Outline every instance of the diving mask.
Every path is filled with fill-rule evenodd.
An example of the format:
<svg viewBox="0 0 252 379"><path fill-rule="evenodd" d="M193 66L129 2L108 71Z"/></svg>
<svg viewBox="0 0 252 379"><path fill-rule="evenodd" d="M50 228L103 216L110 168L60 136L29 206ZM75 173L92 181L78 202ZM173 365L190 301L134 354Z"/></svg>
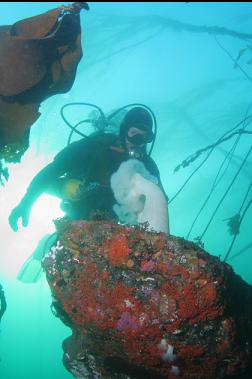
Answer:
<svg viewBox="0 0 252 379"><path fill-rule="evenodd" d="M151 142L152 141L154 136L151 130L147 130L142 128L130 127L127 134L127 140L134 145L137 146L143 145Z"/></svg>

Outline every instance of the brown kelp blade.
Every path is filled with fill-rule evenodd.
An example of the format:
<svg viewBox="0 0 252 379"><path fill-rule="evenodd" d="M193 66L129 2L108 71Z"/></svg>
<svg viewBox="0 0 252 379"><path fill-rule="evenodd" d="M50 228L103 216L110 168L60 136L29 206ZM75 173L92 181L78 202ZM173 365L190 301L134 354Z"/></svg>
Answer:
<svg viewBox="0 0 252 379"><path fill-rule="evenodd" d="M77 67L82 55L80 17L79 13L82 8L88 9L87 3L73 3L72 5L59 7L40 15L19 21L13 25L0 27L0 159L11 161L11 156L15 156L15 162L19 159L29 144L29 129L40 115L39 108L41 102L53 95L69 91L74 83ZM5 155L8 150L8 157Z"/></svg>

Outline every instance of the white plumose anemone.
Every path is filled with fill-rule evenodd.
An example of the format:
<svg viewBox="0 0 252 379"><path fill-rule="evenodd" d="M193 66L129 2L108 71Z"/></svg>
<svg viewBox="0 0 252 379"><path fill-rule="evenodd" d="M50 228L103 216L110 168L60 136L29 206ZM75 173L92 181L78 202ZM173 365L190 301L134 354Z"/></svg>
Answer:
<svg viewBox="0 0 252 379"><path fill-rule="evenodd" d="M117 204L114 205L114 210L122 223L137 224L148 222L149 226L149 229L158 232L163 232L169 235L169 225L167 201L164 194L157 184L158 184L157 178L151 175L146 169L143 163L135 159L130 159L127 161L122 163L116 173L113 174L111 178L111 185Z"/></svg>

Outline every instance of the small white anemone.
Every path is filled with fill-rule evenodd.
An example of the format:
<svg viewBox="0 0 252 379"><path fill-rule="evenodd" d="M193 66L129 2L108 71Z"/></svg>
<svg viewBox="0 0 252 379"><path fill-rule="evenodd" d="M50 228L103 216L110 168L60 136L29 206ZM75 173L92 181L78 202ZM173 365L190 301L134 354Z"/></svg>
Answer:
<svg viewBox="0 0 252 379"><path fill-rule="evenodd" d="M176 358L177 357L175 353L174 354L175 349L173 345L169 344L168 343L166 339L162 339L158 347L163 350L162 359L167 362L173 362Z"/></svg>
<svg viewBox="0 0 252 379"><path fill-rule="evenodd" d="M180 375L180 371L178 367L173 365L172 366L170 372L172 374L178 376Z"/></svg>

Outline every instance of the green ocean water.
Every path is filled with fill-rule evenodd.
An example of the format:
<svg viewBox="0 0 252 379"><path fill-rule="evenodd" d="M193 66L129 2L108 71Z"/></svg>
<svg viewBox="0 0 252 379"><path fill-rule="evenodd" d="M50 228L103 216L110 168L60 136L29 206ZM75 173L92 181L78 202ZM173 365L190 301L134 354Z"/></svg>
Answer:
<svg viewBox="0 0 252 379"><path fill-rule="evenodd" d="M238 275L251 284L252 280L252 207L248 207L252 196L252 190L248 191L252 178L251 134L242 134L233 153L229 153L234 145L237 135L218 145L207 158L208 151L203 153L186 167L174 172L175 168L193 153L215 143L247 116L252 115L252 46L251 39L241 37L241 33L251 33L252 3L143 3L90 3L90 11L81 13L82 34L84 55L79 65L75 82L71 90L66 94L54 96L43 102L40 109L41 116L31 129L30 147L19 164L9 165L10 179L0 191L0 280L5 292L8 306L0 326L0 379L62 379L73 378L63 366L61 342L72 333L52 313L50 292L44 276L35 284L25 284L16 279L19 269L35 248L39 239L54 230L53 219L62 216L58 200L46 195L42 196L33 208L29 226L14 233L8 225L8 215L20 200L34 175L53 159L54 155L66 146L70 132L60 116L60 107L69 102L87 102L99 105L105 113L131 103L144 103L154 111L158 126L157 136L152 155L160 170L163 185L171 201L169 207L171 233L194 241L199 237L207 251L224 259L233 239L226 221L238 213L242 214L248 206L228 260ZM62 4L57 2L19 3L5 3L0 3L0 25L9 25L21 19L37 15ZM69 112L69 116L73 124L84 118L90 110L80 107ZM251 131L252 127L248 122L246 130ZM200 211L207 199L205 207Z"/></svg>

